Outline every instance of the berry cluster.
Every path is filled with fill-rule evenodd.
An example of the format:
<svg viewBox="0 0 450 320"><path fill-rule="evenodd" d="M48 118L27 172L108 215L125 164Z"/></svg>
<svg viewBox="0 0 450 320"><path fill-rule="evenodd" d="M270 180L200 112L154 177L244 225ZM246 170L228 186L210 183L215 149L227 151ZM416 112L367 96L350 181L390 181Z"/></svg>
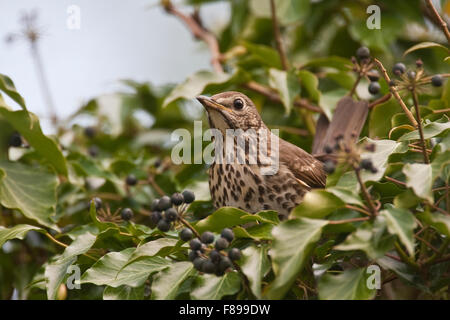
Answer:
<svg viewBox="0 0 450 320"><path fill-rule="evenodd" d="M373 173L377 173L377 170L370 159L362 159L361 161L360 155L363 150L360 148L353 145L348 145L345 143L342 135L339 135L335 140L336 142L334 147L328 146L324 146L324 151L328 154L334 153L336 156L334 160L328 160L324 162L323 168L326 173L331 174L335 171L337 163L349 164L355 169L359 170L362 169L367 170ZM363 146L364 151L374 152L375 150L375 144L370 143ZM351 137L356 139L356 134Z"/></svg>
<svg viewBox="0 0 450 320"><path fill-rule="evenodd" d="M193 192L188 190L186 190L181 193L174 193L171 197L167 196L164 196L158 199L156 199L152 202L151 207L152 212L151 215L151 220L156 226L160 231L166 232L170 230L172 223L179 219L179 207L183 204L190 204L195 200L195 196Z"/></svg>
<svg viewBox="0 0 450 320"><path fill-rule="evenodd" d="M407 70L406 65L400 62L394 64L392 70L393 74L398 77L400 81L393 80L388 84L391 86L396 86L400 90L406 89L411 90L418 86L418 85L422 85L430 82L433 86L438 87L442 86L444 81L443 77L440 75L433 75L431 78L426 76L423 67L423 62L420 58L416 62L416 66L415 70Z"/></svg>
<svg viewBox="0 0 450 320"><path fill-rule="evenodd" d="M180 239L184 241L190 241L189 246L190 244L189 260L192 261L195 269L201 272L222 276L227 270L233 266L232 261L240 260L241 254L240 250L236 248L232 248L226 252L225 249L227 249L234 238L234 234L232 230L228 228L223 229L220 236L216 241L213 232L205 231L198 240L197 238L192 239L193 235L192 231L187 228L180 231Z"/></svg>
<svg viewBox="0 0 450 320"><path fill-rule="evenodd" d="M108 205L106 205L106 210L103 209L103 203L101 199L97 197L94 197L91 201L95 206L99 218L104 221L115 222L120 222L120 220L127 221L129 221L133 218L134 214L131 208L125 208L121 210L121 212L119 207L119 209L113 213L112 214ZM120 211L120 216L119 218L118 212Z"/></svg>
<svg viewBox="0 0 450 320"><path fill-rule="evenodd" d="M364 46L359 48L356 52L356 54L358 61L352 56L352 62L354 66L353 69L358 75L360 77L366 77L370 82L368 87L368 91L373 95L378 94L381 88L378 81L380 77L378 72L376 69L372 69L373 65L371 59L370 50Z"/></svg>

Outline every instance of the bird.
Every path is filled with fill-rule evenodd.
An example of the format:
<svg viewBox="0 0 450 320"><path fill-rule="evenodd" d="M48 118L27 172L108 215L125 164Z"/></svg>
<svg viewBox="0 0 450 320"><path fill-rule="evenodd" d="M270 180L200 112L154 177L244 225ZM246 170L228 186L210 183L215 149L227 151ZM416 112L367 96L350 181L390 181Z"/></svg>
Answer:
<svg viewBox="0 0 450 320"><path fill-rule="evenodd" d="M233 150L236 154L234 161L226 161L226 156L221 159L225 161L218 161L217 149L227 155L227 143L220 142L215 139L216 156L209 169L209 187L213 204L216 209L225 206L236 207L250 213L255 213L265 210L276 210L281 219L286 219L294 208L301 203L306 193L312 189L325 187L326 177L322 162L301 148L284 140L273 134L263 121L252 100L243 93L235 91L229 91L216 94L210 97L203 95L196 97L206 110L210 128L219 131L222 137L227 137L227 130L233 130L238 133L233 136L234 141ZM262 141L267 144L267 153L262 155L255 151L255 147L249 141ZM269 171L270 166L268 161L274 154L275 146L278 146L277 165L277 170ZM245 144L236 143L239 137L244 138ZM266 133L266 139L259 137L257 133Z"/></svg>

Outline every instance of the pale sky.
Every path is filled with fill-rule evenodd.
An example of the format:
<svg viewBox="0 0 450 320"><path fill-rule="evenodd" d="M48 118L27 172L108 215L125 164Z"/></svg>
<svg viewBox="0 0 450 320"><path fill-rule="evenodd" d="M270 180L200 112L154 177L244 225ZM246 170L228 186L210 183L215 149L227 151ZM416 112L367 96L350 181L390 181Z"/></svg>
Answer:
<svg viewBox="0 0 450 320"><path fill-rule="evenodd" d="M19 18L22 11L37 8L39 13L38 24L45 34L39 44L41 53L58 115L63 117L72 113L84 102L93 97L112 92L120 87L118 80L127 78L139 81L150 81L156 84L163 84L169 82L180 82L199 69L210 69L210 56L204 44L195 40L178 19L165 13L163 9L153 6L160 1L154 0L136 0L130 1L114 0L0 0L0 73L10 76L15 83L18 90L24 97L29 109L40 116L44 127L49 128L45 120L46 112L44 101L27 42L22 41L6 44L5 38L9 32L16 32L20 29ZM226 1L205 6L201 13L207 25L224 25L229 17L229 9ZM81 30L71 30L67 27L68 9L72 4L80 7Z"/></svg>

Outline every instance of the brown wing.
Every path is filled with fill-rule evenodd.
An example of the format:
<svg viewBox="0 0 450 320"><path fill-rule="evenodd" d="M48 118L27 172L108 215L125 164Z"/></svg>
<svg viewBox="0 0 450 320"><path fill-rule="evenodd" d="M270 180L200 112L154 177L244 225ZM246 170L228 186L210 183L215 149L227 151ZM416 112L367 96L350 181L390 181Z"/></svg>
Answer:
<svg viewBox="0 0 450 320"><path fill-rule="evenodd" d="M302 149L284 140L280 139L279 141L280 155L280 162L286 165L294 175L298 179L312 188L324 188L326 181L326 175L323 169L323 164L308 153Z"/></svg>

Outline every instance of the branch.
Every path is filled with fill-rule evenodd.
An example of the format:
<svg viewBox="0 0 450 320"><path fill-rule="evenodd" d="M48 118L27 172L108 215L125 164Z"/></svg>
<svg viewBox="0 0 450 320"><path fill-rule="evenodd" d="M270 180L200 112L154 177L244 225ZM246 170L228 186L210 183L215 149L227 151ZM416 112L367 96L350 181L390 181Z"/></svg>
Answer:
<svg viewBox="0 0 450 320"><path fill-rule="evenodd" d="M424 161L427 164L429 164L429 160L428 153L426 147L426 142L425 142L423 130L421 122L420 112L419 107L419 103L417 95L415 88L414 87L411 91L414 103L417 121L418 123L418 129L420 137L420 139Z"/></svg>
<svg viewBox="0 0 450 320"><path fill-rule="evenodd" d="M374 101L369 104L369 109L371 109L378 105L383 103L387 101L392 97L392 93L389 93L385 95Z"/></svg>
<svg viewBox="0 0 450 320"><path fill-rule="evenodd" d="M270 0L272 21L274 33L277 49L279 54L282 66L284 70L288 70L288 64L286 55L281 38L281 36L278 24L278 20L276 14L276 9L275 2L274 0Z"/></svg>
<svg viewBox="0 0 450 320"><path fill-rule="evenodd" d="M391 92L397 100L406 115L413 126L417 128L418 124L414 117L403 101L396 89L395 86L389 85L391 84L391 80L388 75L386 70L382 64L378 59L374 59L374 61L377 65L383 75L383 76L385 80L388 84Z"/></svg>
<svg viewBox="0 0 450 320"><path fill-rule="evenodd" d="M439 26L442 30L447 39L447 40L450 45L450 33L448 27L446 23L439 14L433 4L431 0L425 0L427 8L431 11L431 13L436 20L438 23L439 21Z"/></svg>
<svg viewBox="0 0 450 320"><path fill-rule="evenodd" d="M166 3L164 3L164 7L167 12L177 17L184 22L194 36L195 37L204 41L208 46L212 56L211 63L215 71L219 73L224 73L223 68L221 64L221 60L222 56L220 50L218 42L215 36L199 24L199 19L195 15L187 15L183 13L173 6L173 4L169 1Z"/></svg>

